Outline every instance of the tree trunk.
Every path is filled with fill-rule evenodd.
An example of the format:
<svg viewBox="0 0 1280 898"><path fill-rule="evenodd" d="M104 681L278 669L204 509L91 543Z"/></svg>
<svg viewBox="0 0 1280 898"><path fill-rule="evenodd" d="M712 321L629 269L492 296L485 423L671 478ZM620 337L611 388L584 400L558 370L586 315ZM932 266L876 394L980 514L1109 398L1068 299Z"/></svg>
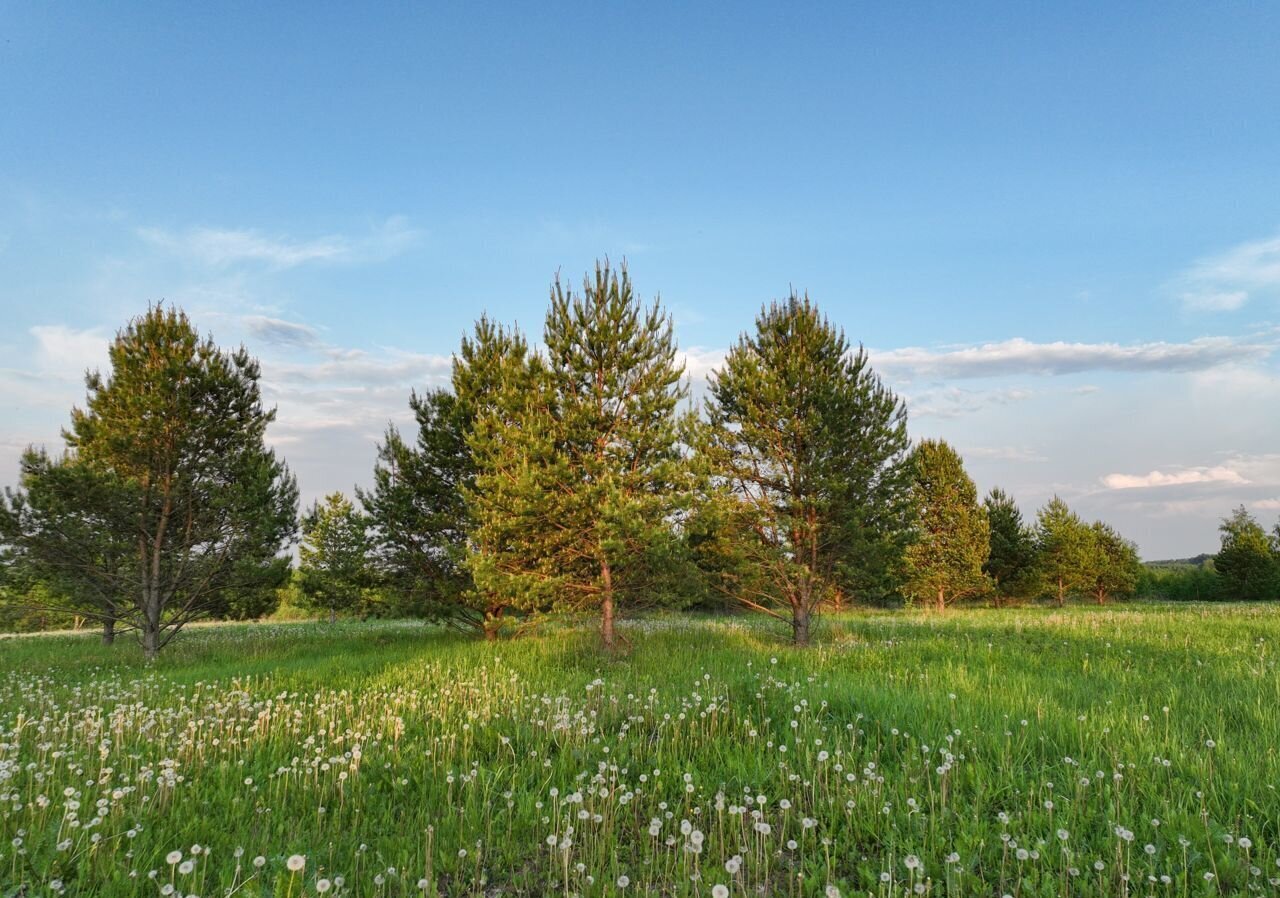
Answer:
<svg viewBox="0 0 1280 898"><path fill-rule="evenodd" d="M482 626L485 640L491 642L497 640L502 623L504 608L501 604L486 606L483 615Z"/></svg>
<svg viewBox="0 0 1280 898"><path fill-rule="evenodd" d="M160 631L158 619L154 622L148 614L142 635L143 650L146 660L151 661L158 657Z"/></svg>
<svg viewBox="0 0 1280 898"><path fill-rule="evenodd" d="M611 570L607 560L601 560L601 574L603 590L602 601L602 610L601 633L605 648L611 653L615 647L614 614L614 600Z"/></svg>
<svg viewBox="0 0 1280 898"><path fill-rule="evenodd" d="M1100 589L1096 591L1097 604L1101 606L1105 605L1105 597L1106 595L1104 590Z"/></svg>
<svg viewBox="0 0 1280 898"><path fill-rule="evenodd" d="M113 645L115 638L115 620L108 619L103 622L102 639L102 644L105 646Z"/></svg>
<svg viewBox="0 0 1280 898"><path fill-rule="evenodd" d="M1063 578L1058 578L1057 603L1058 607L1064 607L1065 603L1065 584Z"/></svg>
<svg viewBox="0 0 1280 898"><path fill-rule="evenodd" d="M945 609L945 590L941 586L938 590L936 601L936 610L942 613Z"/></svg>
<svg viewBox="0 0 1280 898"><path fill-rule="evenodd" d="M811 616L807 603L801 602L793 605L793 641L795 645L803 647L809 645Z"/></svg>
<svg viewBox="0 0 1280 898"><path fill-rule="evenodd" d="M336 608L330 605L329 612L329 624L331 625L336 622Z"/></svg>

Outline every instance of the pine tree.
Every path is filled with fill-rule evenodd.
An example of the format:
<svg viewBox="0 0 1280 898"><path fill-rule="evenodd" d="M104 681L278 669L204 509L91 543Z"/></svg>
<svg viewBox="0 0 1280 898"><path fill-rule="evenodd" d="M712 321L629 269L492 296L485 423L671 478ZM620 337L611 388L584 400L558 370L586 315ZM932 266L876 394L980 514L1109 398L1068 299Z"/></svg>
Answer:
<svg viewBox="0 0 1280 898"><path fill-rule="evenodd" d="M298 579L301 592L312 606L327 610L330 624L335 622L338 611L350 611L359 607L365 590L371 582L368 560L367 520L341 492L335 492L325 497L323 501L314 503L302 519L302 540L299 553Z"/></svg>
<svg viewBox="0 0 1280 898"><path fill-rule="evenodd" d="M904 407L871 370L864 351L851 352L843 333L831 325L808 299L793 294L787 301L770 305L758 315L755 335L743 335L710 380L706 453L730 530L744 539L741 549L758 573L736 578L751 589L735 596L746 606L790 620L796 644L808 644L811 619L823 601L841 593L877 598L888 591L891 573L900 559L908 512L907 497L911 474Z"/></svg>
<svg viewBox="0 0 1280 898"><path fill-rule="evenodd" d="M297 489L293 478L264 442L266 428L274 417L261 403L258 363L242 349L227 353L199 334L182 312L154 306L119 333L110 348L111 374L89 373L87 407L73 410L71 427L64 435L71 454L60 462L29 455L24 490L9 495L6 527L29 557L53 576L97 583L102 616L138 629L147 658L154 657L187 622L211 614L235 597L279 583L288 573L288 559L281 554L296 533ZM88 538L92 521L101 521L105 540ZM79 477L85 490L79 499L73 484ZM58 530L63 523L71 524L66 538ZM130 546L126 559L119 547Z"/></svg>
<svg viewBox="0 0 1280 898"><path fill-rule="evenodd" d="M465 599L472 591L472 581L464 563L468 525L464 493L473 476L473 464L467 443L468 423L461 404L453 393L439 389L411 395L410 404L417 426L417 438L411 445L393 425L378 448L372 489L356 491L369 525L371 567L380 586L390 592L396 611L467 628L482 628L483 621Z"/></svg>
<svg viewBox="0 0 1280 898"><path fill-rule="evenodd" d="M1215 559L1215 567L1227 597L1239 600L1275 599L1280 591L1280 575L1276 555L1276 547L1258 522L1244 507L1240 506L1220 525L1221 547Z"/></svg>
<svg viewBox="0 0 1280 898"><path fill-rule="evenodd" d="M1093 558L1095 543L1089 528L1059 497L1055 496L1038 512L1036 529L1037 567L1043 579L1054 590L1057 606L1063 606L1067 595L1073 592L1089 590L1092 585L1091 574L1094 569Z"/></svg>
<svg viewBox="0 0 1280 898"><path fill-rule="evenodd" d="M1091 554L1092 567L1091 578L1091 590L1098 604L1103 606L1109 597L1115 595L1132 595L1137 587L1141 571L1141 564L1136 546L1124 538L1108 524L1098 521L1091 525L1093 544Z"/></svg>
<svg viewBox="0 0 1280 898"><path fill-rule="evenodd" d="M993 488L983 502L989 522L990 540L989 556L982 570L993 580L995 604L998 608L1002 599L1023 595L1032 577L1035 561L1035 541L1033 532L1024 524L1022 514L1013 498L998 488Z"/></svg>
<svg viewBox="0 0 1280 898"><path fill-rule="evenodd" d="M960 457L946 441L923 440L912 453L914 478L911 489L912 519L912 540L904 554L905 594L931 602L939 612L958 598L984 592L990 584L982 570L990 550L990 534L987 516L978 501L977 489L965 470Z"/></svg>
<svg viewBox="0 0 1280 898"><path fill-rule="evenodd" d="M606 262L585 279L581 295L555 281L544 329L545 359L503 368L495 393L499 399L478 416L475 434L477 531L473 570L478 587L508 596L525 607L591 608L600 613L602 641L610 651L615 646L615 610L621 595L635 596L642 584L645 562L658 544L670 539L673 517L682 506L686 491L677 407L686 394L670 321L656 301L647 308L635 297L626 266L614 270Z"/></svg>
<svg viewBox="0 0 1280 898"><path fill-rule="evenodd" d="M131 493L110 471L94 469L69 452L54 458L42 449L29 448L21 458L19 490L7 489L0 507L0 542L6 543L13 603L28 612L91 618L102 625L102 643L112 645L120 626L129 626L137 578L138 545L134 537L136 522Z"/></svg>

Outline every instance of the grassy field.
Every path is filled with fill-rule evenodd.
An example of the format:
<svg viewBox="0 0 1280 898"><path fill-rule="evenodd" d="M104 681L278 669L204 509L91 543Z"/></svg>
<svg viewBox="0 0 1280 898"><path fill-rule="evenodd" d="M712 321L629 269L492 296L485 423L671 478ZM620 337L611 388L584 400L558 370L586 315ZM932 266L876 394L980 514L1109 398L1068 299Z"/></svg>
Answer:
<svg viewBox="0 0 1280 898"><path fill-rule="evenodd" d="M796 652L760 620L649 619L622 625L630 647L614 659L600 654L590 630L567 627L489 646L416 624L359 623L229 626L191 631L148 668L133 644L102 648L89 636L0 640L0 895L572 895L1180 895L1280 893L1280 607L1139 606L1111 609L858 613L824 622L817 648Z"/></svg>

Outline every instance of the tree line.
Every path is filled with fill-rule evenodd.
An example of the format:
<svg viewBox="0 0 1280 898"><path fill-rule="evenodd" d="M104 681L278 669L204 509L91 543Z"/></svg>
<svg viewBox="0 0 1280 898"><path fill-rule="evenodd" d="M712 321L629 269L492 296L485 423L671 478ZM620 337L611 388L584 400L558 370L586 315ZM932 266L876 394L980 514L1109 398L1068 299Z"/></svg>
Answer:
<svg viewBox="0 0 1280 898"><path fill-rule="evenodd" d="M118 628L135 631L152 657L189 621L202 617L254 617L289 576L312 605L330 614L361 612L376 593L392 614L421 616L493 639L511 624L554 612L584 612L597 616L602 643L613 650L618 612L646 607L750 609L785 621L798 645L808 644L815 615L851 603L905 603L943 609L957 601L1084 597L1100 602L1135 591L1142 572L1135 547L1103 522L1085 523L1056 496L1027 524L1012 498L997 488L982 501L957 452L943 440L909 440L905 405L871 368L868 357L804 295L766 305L709 378L703 401L694 404L667 312L636 297L627 268L605 262L574 289L555 278L537 350L522 331L482 317L457 348L448 386L410 395L416 433L389 427L379 445L370 486L351 497L333 493L298 516L297 481L264 440L274 413L262 404L259 364L242 349L224 352L175 308L154 306L119 332L110 349L110 372L88 374L86 406L73 410L60 455L32 448L22 458L20 484L0 501L0 569L9 596L26 607L99 621L108 642ZM288 550L301 534L297 568L292 573Z"/></svg>

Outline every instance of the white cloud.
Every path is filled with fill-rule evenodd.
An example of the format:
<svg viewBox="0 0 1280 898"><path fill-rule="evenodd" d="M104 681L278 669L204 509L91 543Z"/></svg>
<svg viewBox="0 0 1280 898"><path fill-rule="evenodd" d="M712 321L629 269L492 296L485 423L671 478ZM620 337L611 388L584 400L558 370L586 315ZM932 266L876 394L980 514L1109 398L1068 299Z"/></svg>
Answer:
<svg viewBox="0 0 1280 898"><path fill-rule="evenodd" d="M329 235L303 240L280 235L269 235L255 229L233 229L194 227L179 231L156 228L140 228L137 233L143 240L170 253L211 267L222 268L248 263L258 263L277 269L286 269L313 262L368 262L386 259L408 248L421 235L402 217L396 216L386 220L366 235L358 238L342 235Z"/></svg>
<svg viewBox="0 0 1280 898"><path fill-rule="evenodd" d="M1129 372L1187 372L1204 370L1230 363L1265 358L1275 350L1274 339L1223 337L1202 337L1183 343L1152 342L1136 344L1051 342L1038 343L1019 338L973 346L932 349L913 347L871 353L871 361L876 368L893 377L973 378L1015 375L1065 375L1096 371Z"/></svg>
<svg viewBox="0 0 1280 898"><path fill-rule="evenodd" d="M1205 311L1231 311L1243 307L1254 294L1280 291L1280 234L1269 238L1243 243L1224 252L1198 260L1174 281L1174 289L1187 308Z"/></svg>
<svg viewBox="0 0 1280 898"><path fill-rule="evenodd" d="M1114 490L1135 489L1208 483L1244 485L1251 482L1233 467L1223 465L1210 467L1185 468L1169 472L1154 470L1146 474L1134 475L1114 473L1105 476L1101 479L1106 487Z"/></svg>
<svg viewBox="0 0 1280 898"><path fill-rule="evenodd" d="M108 348L112 338L105 331L98 329L79 330L62 325L41 325L30 328L30 333L35 341L35 363L42 376L79 379L86 369L105 367L108 356Z"/></svg>

